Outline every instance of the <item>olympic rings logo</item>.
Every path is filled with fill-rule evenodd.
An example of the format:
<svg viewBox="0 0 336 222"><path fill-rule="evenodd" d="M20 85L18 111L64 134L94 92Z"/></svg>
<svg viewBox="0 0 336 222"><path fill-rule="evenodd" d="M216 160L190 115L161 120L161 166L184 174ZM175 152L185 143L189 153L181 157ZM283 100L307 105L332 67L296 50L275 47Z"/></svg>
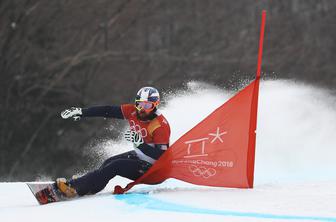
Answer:
<svg viewBox="0 0 336 222"><path fill-rule="evenodd" d="M206 179L208 178L216 175L216 170L212 168L200 167L199 167L195 165L191 165L190 164L189 169L193 174L194 176L198 177L202 177Z"/></svg>
<svg viewBox="0 0 336 222"><path fill-rule="evenodd" d="M148 134L146 129L145 128L141 128L140 125L136 124L135 123L133 120L130 120L130 130L133 131L137 132L141 134L142 138L145 138Z"/></svg>

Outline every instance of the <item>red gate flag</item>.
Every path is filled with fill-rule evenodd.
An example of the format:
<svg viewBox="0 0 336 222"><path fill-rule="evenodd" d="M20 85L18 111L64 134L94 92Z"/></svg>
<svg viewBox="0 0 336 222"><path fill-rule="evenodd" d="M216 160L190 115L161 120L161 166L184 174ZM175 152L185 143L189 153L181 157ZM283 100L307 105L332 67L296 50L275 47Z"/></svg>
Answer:
<svg viewBox="0 0 336 222"><path fill-rule="evenodd" d="M250 141L255 139L255 129L250 127L251 119L257 118L252 115L252 107L254 96L254 91L258 90L257 87L259 80L255 80L247 87L216 110L174 143L162 157L139 182L150 183L154 183L162 181L168 178L174 178L195 184L212 186L235 187L239 187L243 188L252 187L252 177L249 181L248 175L254 175L248 171L253 171L253 167L254 163L248 161L248 154L254 154L254 146L252 146Z"/></svg>
<svg viewBox="0 0 336 222"><path fill-rule="evenodd" d="M174 178L194 184L210 186L245 188L253 188L254 172L255 146L258 99L261 59L266 12L263 10L259 47L258 65L257 70L256 79L246 87L212 113L202 121L176 141L146 173L137 180L129 184L124 189L119 186L115 187L114 193L124 193L135 185L140 183L151 184L159 183L169 178Z"/></svg>

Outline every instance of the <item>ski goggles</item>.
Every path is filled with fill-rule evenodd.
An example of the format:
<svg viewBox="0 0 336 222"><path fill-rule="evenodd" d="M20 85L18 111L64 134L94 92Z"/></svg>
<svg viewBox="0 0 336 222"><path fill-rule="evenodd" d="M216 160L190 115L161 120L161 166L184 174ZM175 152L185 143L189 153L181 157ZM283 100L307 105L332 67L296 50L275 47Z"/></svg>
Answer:
<svg viewBox="0 0 336 222"><path fill-rule="evenodd" d="M145 101L139 100L135 100L135 106L138 111L145 110L146 112L150 112L150 111L154 110L154 108L159 104L156 102Z"/></svg>

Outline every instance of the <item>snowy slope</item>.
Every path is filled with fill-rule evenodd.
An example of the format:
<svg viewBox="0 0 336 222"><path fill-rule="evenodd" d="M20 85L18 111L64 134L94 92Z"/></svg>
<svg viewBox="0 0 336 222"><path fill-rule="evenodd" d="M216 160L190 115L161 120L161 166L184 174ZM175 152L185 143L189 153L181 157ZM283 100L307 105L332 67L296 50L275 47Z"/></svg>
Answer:
<svg viewBox="0 0 336 222"><path fill-rule="evenodd" d="M117 196L109 194L115 184L126 184L127 181L119 177L112 181L105 190L95 196L85 197L78 200L39 206L24 183L0 183L0 221L57 221L61 220L90 221L187 221L329 221L336 221L336 161L334 161L336 144L336 99L328 91L287 81L267 81L261 83L258 121L256 158L255 189L235 189L217 188L196 186L174 180L169 180L162 184L154 186L139 185L132 189L130 194ZM173 141L229 98L233 94L205 84L191 83L188 91L179 93L177 97L173 95L168 96L168 100L162 111L171 122L173 134ZM124 142L114 141L110 141L100 144L109 155L127 150L128 145ZM190 114L181 116L177 114L185 110L185 106L190 110Z"/></svg>
<svg viewBox="0 0 336 222"><path fill-rule="evenodd" d="M21 183L1 184L1 196L0 215L1 221L20 221L24 220L33 221L53 221L65 220L88 221L128 221L132 220L141 221L180 221L181 219L191 221L203 221L207 220L222 221L247 221L302 220L336 221L336 182L292 185L261 185L252 190L224 189L199 187L181 184L171 180L158 187L141 186L134 189L131 194L116 196L111 194L106 190L99 194L91 197L85 197L79 200L71 201L40 206L36 202L25 185Z"/></svg>

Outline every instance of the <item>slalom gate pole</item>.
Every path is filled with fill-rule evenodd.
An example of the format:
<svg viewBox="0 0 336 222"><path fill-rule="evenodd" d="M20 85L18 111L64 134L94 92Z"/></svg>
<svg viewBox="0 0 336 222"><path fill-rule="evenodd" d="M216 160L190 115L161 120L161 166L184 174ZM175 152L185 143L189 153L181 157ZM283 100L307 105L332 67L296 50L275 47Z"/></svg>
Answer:
<svg viewBox="0 0 336 222"><path fill-rule="evenodd" d="M254 184L254 175L255 157L256 135L257 122L258 102L259 88L259 84L261 72L262 57L264 37L266 18L266 12L264 9L262 12L262 18L260 31L259 48L258 55L257 70L256 75L253 95L250 114L250 124L249 135L250 135L248 147L248 159L247 168L248 184L249 188L253 188Z"/></svg>

